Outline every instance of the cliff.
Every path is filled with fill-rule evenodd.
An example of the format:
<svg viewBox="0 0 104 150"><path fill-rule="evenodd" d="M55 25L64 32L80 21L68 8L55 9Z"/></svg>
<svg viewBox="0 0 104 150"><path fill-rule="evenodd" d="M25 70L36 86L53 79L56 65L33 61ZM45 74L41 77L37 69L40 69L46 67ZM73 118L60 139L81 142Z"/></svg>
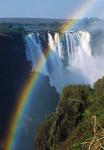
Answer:
<svg viewBox="0 0 104 150"><path fill-rule="evenodd" d="M15 32L11 33L7 32L9 33L0 33L0 85L0 149L2 149L3 145L3 140L5 143L5 133L7 132L8 126L9 120L10 122L11 115L14 111L16 107L16 103L18 95L20 94L23 86L25 82L33 73L32 74L31 69L32 67L31 62L27 61L26 56L26 52L25 54L26 48L25 43L23 39L23 35L24 34ZM43 76L43 74L39 75L41 79L37 85L38 87L33 90L33 95L31 100L32 104L31 108L28 113L24 115L23 119L20 126L20 138L19 143L17 147L17 149L21 150L25 149L26 150L33 150L34 148L34 133L36 129L48 114L54 111L58 103L59 97L59 95L54 88L50 86L50 82L48 78L49 77Z"/></svg>
<svg viewBox="0 0 104 150"><path fill-rule="evenodd" d="M49 79L47 76L42 76L44 75L40 74L40 78L42 78L38 81L37 82L35 89L34 87L32 94L33 92L31 99L29 99L30 102L27 113L23 114L22 120L19 126L20 126L18 132L19 130L19 139L16 145L16 149L19 150L34 150L34 140L36 132L36 130L40 125L49 113L54 112L57 105L59 101L59 94L57 93L55 88L50 86Z"/></svg>
<svg viewBox="0 0 104 150"><path fill-rule="evenodd" d="M23 35L19 33L15 33L15 32L10 34L8 33L2 34L4 33L0 33L0 138L3 137L4 137L6 130L8 127L8 121L10 117L14 107L15 103L17 99L18 94L19 94L22 87L26 79L29 74L31 69L31 65L30 62L27 62L25 54L25 45L23 39Z"/></svg>
<svg viewBox="0 0 104 150"><path fill-rule="evenodd" d="M81 85L73 85L65 87L61 95L60 101L57 107L55 112L49 115L45 121L42 124L37 131L37 134L35 144L36 150L82 150L82 145L84 150L88 150L88 144L82 144L84 142L88 142L92 140L93 140L94 131L93 130L93 125L95 125L91 122L91 118L95 118L92 116L96 116L99 121L100 122L98 126L95 124L96 131L100 133L101 127L103 128L104 126L104 91L104 78L103 78L99 80L94 84L94 88L92 90L89 86ZM101 142L104 143L104 140Z"/></svg>

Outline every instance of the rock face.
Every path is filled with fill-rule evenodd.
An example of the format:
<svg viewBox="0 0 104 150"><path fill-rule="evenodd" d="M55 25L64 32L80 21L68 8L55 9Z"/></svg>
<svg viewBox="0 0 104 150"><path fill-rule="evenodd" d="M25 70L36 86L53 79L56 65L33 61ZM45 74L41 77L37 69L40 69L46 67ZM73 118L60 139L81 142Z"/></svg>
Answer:
<svg viewBox="0 0 104 150"><path fill-rule="evenodd" d="M33 94L31 100L30 98L30 102L29 111L27 113L23 114L23 118L20 124L19 135L17 143L14 148L16 150L34 150L34 137L36 133L36 130L49 113L54 112L57 105L58 105L59 99L59 94L57 93L55 88L50 86L49 79L49 78L40 74L40 78L41 78L39 82L37 83L37 87L33 89Z"/></svg>
<svg viewBox="0 0 104 150"><path fill-rule="evenodd" d="M37 133L36 140L36 150L53 150L51 149L60 150L58 149L62 150L64 149L63 144L68 138L71 134L74 128L76 128L79 123L80 123L82 119L82 115L84 111L88 104L87 105L88 94L89 96L88 91L91 89L87 86L73 86L75 85L64 88L63 92L61 96L61 99L55 113L51 114L43 124L42 124Z"/></svg>
<svg viewBox="0 0 104 150"><path fill-rule="evenodd" d="M103 78L98 80L94 85L93 89L89 88L88 86L80 85L76 85L65 87L62 93L60 101L55 113L51 114L44 122L40 127L37 132L36 140L35 147L36 145L36 150L80 150L85 149L83 150L88 150L90 145L89 143L85 144L81 144L84 142L92 142L92 147L96 146L96 145L100 147L99 148L104 145L99 146L98 143L96 143L98 139L97 139L100 135L103 136L100 132L104 130L104 76ZM95 133L96 131L96 137L94 142L91 140L94 140ZM100 144L104 143L104 139L101 138L102 140ZM97 118L96 121L94 121L94 118ZM96 130L94 133L94 129Z"/></svg>
<svg viewBox="0 0 104 150"><path fill-rule="evenodd" d="M27 78L31 76L32 74L31 70L32 68L31 62L26 60L26 48L24 40L23 35L22 33L17 33L13 32L15 33L0 34L0 149L3 149L1 148L5 140L5 136L6 130L8 127L8 123L9 123L12 112L15 110L17 98L20 93L21 93L22 87L27 79ZM40 75L39 75L41 79L34 90L33 95L31 101L32 102L31 107L29 113L25 114L22 121L21 120L20 129L20 135L18 143L15 150L33 150L34 148L34 136L36 129L48 114L54 111L58 103L59 98L59 94L56 92L55 88L51 87L50 84L48 77L42 75L42 74Z"/></svg>
<svg viewBox="0 0 104 150"><path fill-rule="evenodd" d="M22 34L17 33L13 33L9 34L9 33L7 34L0 34L0 136L3 136L5 132L8 125L8 120L13 110L13 108L15 104L17 95L18 95L23 84L31 69L31 67L30 62L27 62L25 54L25 47L24 42L22 36Z"/></svg>

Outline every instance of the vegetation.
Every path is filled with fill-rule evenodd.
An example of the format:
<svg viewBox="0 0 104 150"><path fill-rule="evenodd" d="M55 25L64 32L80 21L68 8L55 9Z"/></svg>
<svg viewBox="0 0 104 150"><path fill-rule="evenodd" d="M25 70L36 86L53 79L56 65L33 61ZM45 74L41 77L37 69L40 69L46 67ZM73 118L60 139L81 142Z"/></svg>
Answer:
<svg viewBox="0 0 104 150"><path fill-rule="evenodd" d="M0 26L0 33L12 33L16 32L19 33L24 33L25 30L23 26L21 25L15 25L7 23L1 23Z"/></svg>
<svg viewBox="0 0 104 150"><path fill-rule="evenodd" d="M104 76L103 78L98 80L94 85L94 87L92 90L89 86L85 85L71 85L64 88L60 98L60 101L57 107L56 112L48 116L47 118L37 131L36 142L36 149L39 150L89 150L87 149L91 150L94 148L91 149L91 144L96 141L98 141L96 139L101 137L102 141L98 143L98 142L92 145L98 147L93 150L101 150L100 146L103 146L104 142L104 138L103 139L102 136L104 137L104 130L103 131L104 123ZM98 120L95 123L94 119Z"/></svg>

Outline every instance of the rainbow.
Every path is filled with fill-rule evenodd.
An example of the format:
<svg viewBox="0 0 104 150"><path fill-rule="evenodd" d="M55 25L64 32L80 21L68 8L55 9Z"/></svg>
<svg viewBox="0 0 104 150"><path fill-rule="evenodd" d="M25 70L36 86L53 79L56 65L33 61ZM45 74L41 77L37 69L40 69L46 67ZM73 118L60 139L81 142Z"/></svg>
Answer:
<svg viewBox="0 0 104 150"><path fill-rule="evenodd" d="M8 131L6 137L6 141L5 143L4 150L16 150L13 148L14 146L15 141L14 140L18 131L17 129L20 121L21 120L21 116L24 111L26 106L27 106L30 99L31 94L33 90L33 88L40 79L40 74L34 72L29 78L26 82L17 100L17 102L16 106L15 111L12 116L10 122L10 126L9 124ZM76 24L77 20L74 19L77 18L81 17L84 13L86 13L87 9L88 11L92 5L93 0L84 0L84 2L82 6L79 6L81 7L76 10L79 10L72 14L74 15L68 17L67 19L70 18L75 18L69 21L68 21L61 27L61 31L64 32L66 31ZM42 69L45 63L43 58L41 57L39 61L37 63L37 67L40 69L38 70ZM45 56L47 60L50 53L50 49L47 49L46 52Z"/></svg>

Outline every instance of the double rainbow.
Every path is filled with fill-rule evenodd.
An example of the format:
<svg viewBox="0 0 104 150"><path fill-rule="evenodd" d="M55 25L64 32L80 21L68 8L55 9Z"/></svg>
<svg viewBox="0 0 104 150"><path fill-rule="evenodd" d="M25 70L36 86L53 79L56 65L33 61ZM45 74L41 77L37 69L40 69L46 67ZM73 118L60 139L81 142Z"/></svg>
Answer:
<svg viewBox="0 0 104 150"><path fill-rule="evenodd" d="M8 132L6 136L6 141L5 145L4 150L15 150L14 147L15 142L14 140L16 137L18 130L17 131L19 124L19 123L21 119L22 114L24 111L24 110L28 104L29 100L30 100L30 96L33 91L33 88L40 79L40 74L38 73L33 73L31 77L27 80L22 90L20 95L17 100L17 103L15 111L12 116L11 118L9 127ZM83 6L82 4L80 7L81 8L78 8L76 12L71 16L70 17L70 18L74 18L74 19L68 21L61 27L61 31L64 32L67 30L70 30L77 22L76 18L82 17L83 14L86 13L87 9L88 11L92 5L93 0L84 0ZM37 63L37 68L38 66L39 70L43 68L44 64L45 63L43 58L41 57ZM46 59L48 59L48 57L51 51L49 50L51 49L47 49L46 52L45 57L46 55ZM68 16L67 20L69 18Z"/></svg>

